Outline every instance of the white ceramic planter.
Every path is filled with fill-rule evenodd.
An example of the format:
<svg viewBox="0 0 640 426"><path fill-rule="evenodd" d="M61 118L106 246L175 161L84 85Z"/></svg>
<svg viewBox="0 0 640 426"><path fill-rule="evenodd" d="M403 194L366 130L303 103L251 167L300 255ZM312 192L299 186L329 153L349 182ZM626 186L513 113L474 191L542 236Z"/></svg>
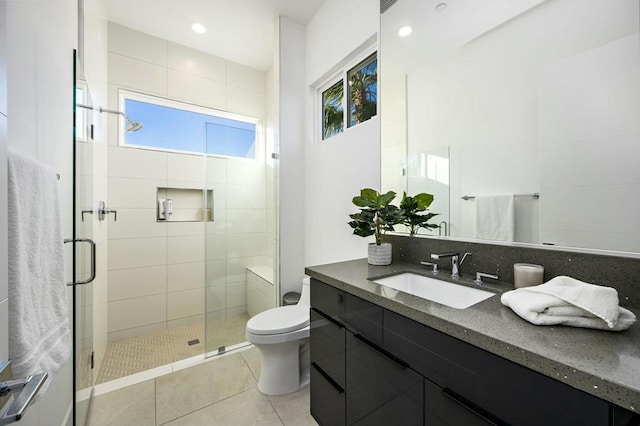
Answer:
<svg viewBox="0 0 640 426"><path fill-rule="evenodd" d="M382 243L381 245L377 245L374 243L370 243L368 246L368 263L372 265L388 265L392 263L392 247L391 243Z"/></svg>

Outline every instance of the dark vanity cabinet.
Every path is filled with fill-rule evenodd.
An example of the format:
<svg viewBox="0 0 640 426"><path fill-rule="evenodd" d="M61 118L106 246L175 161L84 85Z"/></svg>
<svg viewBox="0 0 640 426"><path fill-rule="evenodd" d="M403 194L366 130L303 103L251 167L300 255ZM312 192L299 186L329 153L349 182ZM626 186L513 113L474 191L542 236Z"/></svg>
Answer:
<svg viewBox="0 0 640 426"><path fill-rule="evenodd" d="M311 289L312 306L311 313L311 413L320 425L387 425L392 424L423 425L423 377L409 368L408 364L382 348L382 331L383 309L373 304L314 280Z"/></svg>
<svg viewBox="0 0 640 426"><path fill-rule="evenodd" d="M313 279L311 287L311 413L320 425L510 425L634 425L634 415L605 401L383 308Z"/></svg>

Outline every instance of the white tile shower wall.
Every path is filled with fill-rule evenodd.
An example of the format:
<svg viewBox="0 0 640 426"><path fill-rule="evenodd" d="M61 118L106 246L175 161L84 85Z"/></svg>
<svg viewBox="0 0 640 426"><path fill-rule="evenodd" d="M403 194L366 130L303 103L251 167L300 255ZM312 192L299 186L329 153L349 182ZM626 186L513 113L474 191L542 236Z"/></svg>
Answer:
<svg viewBox="0 0 640 426"><path fill-rule="evenodd" d="M109 314L119 317L110 321L110 341L201 319L207 305L210 317L246 312L246 267L258 263L268 263L266 244L266 201L264 153L260 152L260 161L208 158L192 155L122 147L118 145L117 119L109 116L109 206L118 210L118 221L109 223ZM263 72L110 23L109 32L109 108L117 108L119 87L265 119L266 77ZM213 189L214 221L206 223L156 222L156 191L158 187L183 188L202 188L205 181L207 189Z"/></svg>

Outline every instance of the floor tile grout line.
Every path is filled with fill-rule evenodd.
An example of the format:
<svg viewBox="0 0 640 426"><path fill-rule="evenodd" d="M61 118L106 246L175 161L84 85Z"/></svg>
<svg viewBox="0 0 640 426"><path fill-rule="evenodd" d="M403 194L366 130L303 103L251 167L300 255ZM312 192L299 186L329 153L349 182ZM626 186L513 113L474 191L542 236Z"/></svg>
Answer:
<svg viewBox="0 0 640 426"><path fill-rule="evenodd" d="M242 394L249 391L253 389L257 389L257 380L255 386L251 386L238 392L238 393L228 396L201 407L197 409L179 416L164 423L162 425L169 423L186 416L193 414L197 412L213 406L224 401ZM228 356L239 356L245 363L247 369L256 380L253 373L247 364L241 352L235 354L231 354ZM157 392L156 395L156 400L154 401L157 405ZM154 386L156 383L156 379L154 379ZM156 426L161 426L160 424ZM157 418L156 423L157 425Z"/></svg>
<svg viewBox="0 0 640 426"><path fill-rule="evenodd" d="M214 406L220 403L242 394L246 392L250 391L258 386L254 386L249 388L248 388L241 391L236 394L232 395L226 397L208 404L190 412L186 413L175 418L171 419L164 423L157 425L158 426L162 426L175 421L179 419L193 414L203 410Z"/></svg>
<svg viewBox="0 0 640 426"><path fill-rule="evenodd" d="M259 377L256 377L256 375L252 369L251 368L248 362L245 357L241 355L242 359L252 376L256 382L256 388L259 381ZM253 349L257 351L257 348L255 348Z"/></svg>
<svg viewBox="0 0 640 426"><path fill-rule="evenodd" d="M280 422L283 426L285 425L284 421L281 417L280 414L273 404L273 403L269 397L269 395L265 395L265 397L267 400L272 409L278 418Z"/></svg>

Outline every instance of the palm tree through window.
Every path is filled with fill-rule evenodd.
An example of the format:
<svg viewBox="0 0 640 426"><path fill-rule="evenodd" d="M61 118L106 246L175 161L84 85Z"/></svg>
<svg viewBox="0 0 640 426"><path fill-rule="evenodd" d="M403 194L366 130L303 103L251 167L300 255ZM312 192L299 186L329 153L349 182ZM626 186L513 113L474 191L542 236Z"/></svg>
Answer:
<svg viewBox="0 0 640 426"><path fill-rule="evenodd" d="M327 139L343 132L345 128L345 121L348 128L368 120L377 114L377 52L375 52L355 66L342 73L341 79L322 91L322 141Z"/></svg>

